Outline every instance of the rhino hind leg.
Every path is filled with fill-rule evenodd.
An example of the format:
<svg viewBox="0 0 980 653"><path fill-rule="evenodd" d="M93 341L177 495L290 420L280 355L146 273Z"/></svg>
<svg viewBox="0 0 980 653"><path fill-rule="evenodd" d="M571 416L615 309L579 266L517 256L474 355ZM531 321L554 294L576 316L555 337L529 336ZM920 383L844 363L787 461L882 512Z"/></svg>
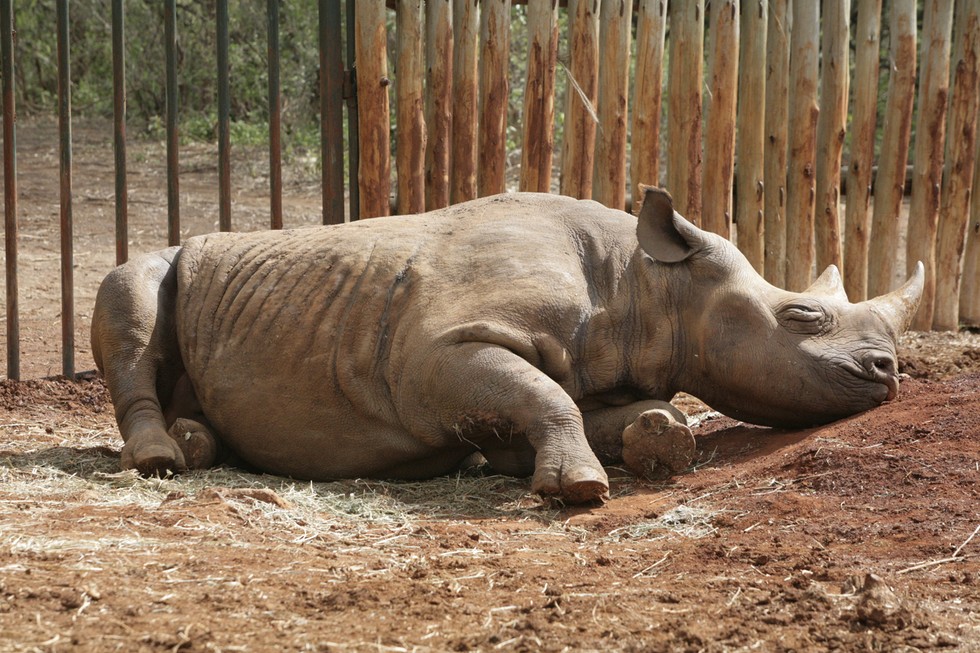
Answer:
<svg viewBox="0 0 980 653"><path fill-rule="evenodd" d="M660 408L643 412L623 432L623 460L626 467L638 476L650 479L661 479L683 472L692 462L696 453L696 443L690 428L676 419L673 412Z"/></svg>
<svg viewBox="0 0 980 653"><path fill-rule="evenodd" d="M135 468L143 475L164 475L185 470L187 466L181 447L169 434L163 411L184 371L178 348L175 326L176 273L175 264L180 248L171 249L138 257L110 272L100 287L93 316L92 347L96 364L103 373L113 402L117 422L125 444L121 456L121 466L126 469Z"/></svg>
<svg viewBox="0 0 980 653"><path fill-rule="evenodd" d="M621 406L600 408L583 413L586 436L597 457L605 464L623 463L633 473L646 478L662 478L679 473L688 467L695 454L695 441L687 423L686 416L669 402L654 400L645 400Z"/></svg>

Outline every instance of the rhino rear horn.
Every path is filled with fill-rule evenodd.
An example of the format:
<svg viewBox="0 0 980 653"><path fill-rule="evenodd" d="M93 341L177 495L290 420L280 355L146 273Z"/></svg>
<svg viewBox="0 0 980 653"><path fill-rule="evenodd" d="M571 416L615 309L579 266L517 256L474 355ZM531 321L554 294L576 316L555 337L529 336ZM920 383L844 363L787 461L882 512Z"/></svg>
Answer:
<svg viewBox="0 0 980 653"><path fill-rule="evenodd" d="M867 304L886 322L895 337L905 332L908 328L918 309L923 291L925 275L923 262L919 261L913 273L902 287L887 294L868 300Z"/></svg>
<svg viewBox="0 0 980 653"><path fill-rule="evenodd" d="M835 298L847 301L847 297L838 268L834 265L829 265L824 271L804 292L804 294L812 294Z"/></svg>
<svg viewBox="0 0 980 653"><path fill-rule="evenodd" d="M637 234L640 248L655 260L666 263L675 263L685 260L702 246L702 234L698 228L674 211L672 199L667 191L653 187L644 187L644 196L638 219Z"/></svg>

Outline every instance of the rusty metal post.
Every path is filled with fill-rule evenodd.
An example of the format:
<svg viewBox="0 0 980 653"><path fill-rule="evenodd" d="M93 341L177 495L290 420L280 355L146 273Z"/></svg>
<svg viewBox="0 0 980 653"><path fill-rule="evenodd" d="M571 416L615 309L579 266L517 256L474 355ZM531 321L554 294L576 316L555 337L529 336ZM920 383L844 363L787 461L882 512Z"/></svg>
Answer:
<svg viewBox="0 0 980 653"><path fill-rule="evenodd" d="M112 22L113 96L114 146L115 188L116 250L116 264L120 265L128 260L128 203L126 157L126 106L124 16L123 0L112 0Z"/></svg>
<svg viewBox="0 0 980 653"><path fill-rule="evenodd" d="M177 59L176 34L176 0L165 0L166 98L167 162L168 197L168 246L179 245L180 239L179 178L179 139L178 116Z"/></svg>
<svg viewBox="0 0 980 653"><path fill-rule="evenodd" d="M229 69L229 13L228 0L217 0L217 51L218 105L218 143L219 219L219 230L224 231L231 231L230 145L230 92Z"/></svg>
<svg viewBox="0 0 980 653"><path fill-rule="evenodd" d="M15 380L20 380L20 345L17 258L18 233L17 212L16 138L15 129L13 0L0 0L0 50L2 54L4 188L5 206L6 333L7 341L7 378Z"/></svg>
<svg viewBox="0 0 980 653"><path fill-rule="evenodd" d="M344 222L344 164L343 131L344 79L342 40L341 0L319 0L319 11L320 113L322 220L323 224L336 224Z"/></svg>
<svg viewBox="0 0 980 653"><path fill-rule="evenodd" d="M345 77L344 94L348 106L349 190L350 196L349 205L350 209L349 213L351 222L359 219L359 187L358 183L359 153L358 107L357 98L357 86L355 62L355 0L347 0L346 7L347 49L347 59L348 69Z"/></svg>
<svg viewBox="0 0 980 653"><path fill-rule="evenodd" d="M269 122L270 172L271 212L271 229L283 229L282 202L281 125L280 68L279 16L279 0L268 0L267 5L268 39L268 76Z"/></svg>
<svg viewBox="0 0 980 653"><path fill-rule="evenodd" d="M73 264L72 175L71 101L70 78L70 49L68 0L57 0L57 46L58 94L60 144L60 216L62 327L62 368L64 376L74 378L74 317Z"/></svg>

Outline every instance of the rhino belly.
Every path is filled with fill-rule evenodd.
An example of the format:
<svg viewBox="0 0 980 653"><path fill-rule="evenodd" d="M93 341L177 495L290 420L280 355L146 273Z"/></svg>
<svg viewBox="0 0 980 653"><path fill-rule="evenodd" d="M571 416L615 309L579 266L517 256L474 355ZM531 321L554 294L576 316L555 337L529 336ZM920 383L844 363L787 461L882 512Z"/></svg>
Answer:
<svg viewBox="0 0 980 653"><path fill-rule="evenodd" d="M409 290L397 288L412 251L376 253L369 243L321 242L304 229L292 234L269 233L209 238L213 241L188 246L179 267L178 331L184 363L205 413L227 444L251 464L270 472L312 479L386 475L412 461L420 461L419 474L430 475L444 470L425 470L425 462L445 457L445 452L421 443L403 428L393 405L386 378L390 332L397 327L397 314Z"/></svg>

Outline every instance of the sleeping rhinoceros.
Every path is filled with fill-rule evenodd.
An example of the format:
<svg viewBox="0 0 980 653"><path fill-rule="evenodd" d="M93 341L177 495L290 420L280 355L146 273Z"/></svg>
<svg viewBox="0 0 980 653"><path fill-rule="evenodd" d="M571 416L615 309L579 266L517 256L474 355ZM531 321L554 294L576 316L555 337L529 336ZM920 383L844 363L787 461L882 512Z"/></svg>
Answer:
<svg viewBox="0 0 980 653"><path fill-rule="evenodd" d="M917 308L923 281L922 265L901 289L859 304L848 303L835 268L829 268L806 293L787 292L766 284L730 242L696 227L675 212L668 193L648 189L639 218L586 201L545 194L510 194L484 198L421 215L366 221L342 226L199 236L180 246L136 258L108 274L98 293L92 333L94 359L105 375L123 440L122 465L148 474L210 466L225 449L260 470L305 479L368 477L415 479L448 473L477 451L501 474L533 475L532 490L576 503L605 498L609 485L598 455L607 463L623 458L637 471L684 469L694 454L694 442L681 414L665 403L681 390L738 419L764 425L809 426L863 411L894 397L898 387L895 344Z"/></svg>

